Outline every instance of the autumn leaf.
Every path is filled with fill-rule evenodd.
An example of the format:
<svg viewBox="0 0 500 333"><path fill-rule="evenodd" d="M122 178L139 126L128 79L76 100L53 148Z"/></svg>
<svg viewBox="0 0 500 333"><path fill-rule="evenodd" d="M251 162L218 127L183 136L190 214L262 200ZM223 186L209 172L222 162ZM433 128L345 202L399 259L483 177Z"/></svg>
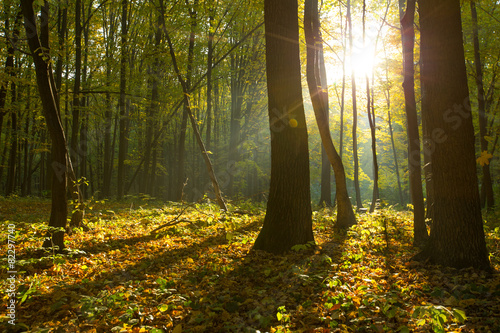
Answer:
<svg viewBox="0 0 500 333"><path fill-rule="evenodd" d="M482 166L487 165L489 165L490 158L491 159L494 156L486 151L482 151L481 154L481 156L477 158L476 162Z"/></svg>

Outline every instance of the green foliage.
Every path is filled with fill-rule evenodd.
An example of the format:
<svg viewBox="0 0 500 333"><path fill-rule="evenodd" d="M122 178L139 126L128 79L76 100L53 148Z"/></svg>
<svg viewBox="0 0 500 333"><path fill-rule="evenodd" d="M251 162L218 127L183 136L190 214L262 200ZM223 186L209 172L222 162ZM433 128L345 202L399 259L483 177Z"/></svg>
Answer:
<svg viewBox="0 0 500 333"><path fill-rule="evenodd" d="M316 247L305 247L282 256L250 251L264 217L264 211L231 207L239 213L220 213L210 205L188 207L177 204L131 206L129 202L119 203L110 201L96 204L86 217L93 231L68 235L66 253L53 255L52 251L45 252L37 250L47 230L40 223L14 222L13 218L21 218L13 208L23 211L37 204L36 200L9 201L11 214L7 216L8 224L15 223L20 242L16 244L17 296L21 308L19 320L31 331L53 327L83 329L91 324L99 330L152 332L154 327L166 327L165 331L244 331L295 332L305 326L318 330L335 330L415 332L492 329L500 326L497 316L500 287L494 277L471 270L456 271L408 262L414 250L411 244L411 213L388 209L375 214L364 214L359 217L359 223L346 233L338 233L331 228L333 222L327 210L315 213L314 218ZM493 258L498 258L500 240L494 220L490 216L485 228ZM149 232L177 216L180 223L154 236ZM387 230L379 223L382 215L387 218ZM391 241L386 252L386 231ZM229 243L226 237L228 231L234 235ZM498 267L498 259L492 259L493 266ZM1 260L3 269L8 262ZM47 210L51 203L45 202Z"/></svg>
<svg viewBox="0 0 500 333"><path fill-rule="evenodd" d="M458 309L454 309L450 310L443 306L438 306L431 305L427 306L419 306L415 307L413 311L412 318L417 319L417 326L422 326L429 322L430 322L433 330L437 333L445 333L445 325L448 321L452 320L460 323L464 323L467 318L464 311Z"/></svg>

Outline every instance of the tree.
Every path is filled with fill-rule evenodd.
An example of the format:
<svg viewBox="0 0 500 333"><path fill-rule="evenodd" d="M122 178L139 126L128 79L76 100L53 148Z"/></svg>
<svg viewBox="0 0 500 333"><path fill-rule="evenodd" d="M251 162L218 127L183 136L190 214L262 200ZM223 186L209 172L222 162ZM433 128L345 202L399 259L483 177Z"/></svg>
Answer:
<svg viewBox="0 0 500 333"><path fill-rule="evenodd" d="M348 194L344 167L341 159L334 146L330 133L327 113L329 112L328 99L328 90L324 88L326 85L326 77L323 54L323 41L321 37L318 4L318 0L306 0L304 10L304 29L307 47L307 80L316 119L324 148L335 173L337 201L337 218L336 227L345 228L355 225L356 221L350 200Z"/></svg>
<svg viewBox="0 0 500 333"><path fill-rule="evenodd" d="M420 142L418 125L414 81L414 38L415 40L414 25L415 0L408 0L405 13L401 19L401 29L403 49L403 77L404 75L403 87L405 98L405 109L407 121L408 145L408 156L409 176L411 199L413 205L414 225L414 245L420 245L424 244L428 237L425 221L425 214L421 175L421 161Z"/></svg>
<svg viewBox="0 0 500 333"><path fill-rule="evenodd" d="M213 169L213 166L209 156L209 152L207 151L198 128L197 122L192 111L190 95L190 82L189 75L187 79L183 78L177 63L176 57L171 38L166 28L165 19L164 21L165 10L163 0L160 0L160 21L169 49L175 73L182 88L183 94L183 99L184 107L193 128L197 143L201 151L209 176L211 180L216 200L221 210L228 211L227 206L223 198L217 178Z"/></svg>
<svg viewBox="0 0 500 333"><path fill-rule="evenodd" d="M268 109L271 134L271 177L269 195L266 213L263 226L252 248L273 253L282 253L291 249L293 245L315 242L312 230L312 215L310 199L308 138L302 96L299 49L298 12L297 0L264 0L264 16L266 35L266 57L268 100Z"/></svg>
<svg viewBox="0 0 500 333"><path fill-rule="evenodd" d="M127 47L128 39L128 0L122 0L121 33L120 67L120 83L119 106L119 112L120 116L119 125L119 145L117 173L118 180L117 193L120 200L124 194L124 185L126 177L125 168L126 170L125 161L128 155L129 115L128 108L126 104L126 97L127 79L126 75L128 56L128 45Z"/></svg>
<svg viewBox="0 0 500 333"><path fill-rule="evenodd" d="M52 178L52 202L49 226L60 229L52 233L51 238L44 242L43 246L48 247L57 246L61 251L64 247L64 232L59 228L65 228L67 223L67 201L66 197L67 185L68 155L65 136L61 121L59 111L57 107L57 92L52 74L52 66L50 60L48 27L49 19L48 3L46 0L42 9L42 16L44 20L39 34L37 30L37 24L33 6L34 0L22 0L21 2L24 19L24 26L28 40L28 44L35 64L37 84L39 91L43 107L43 112L52 141L52 167L56 174Z"/></svg>
<svg viewBox="0 0 500 333"><path fill-rule="evenodd" d="M489 117L489 113L486 104L486 97L483 80L483 67L480 52L478 20L475 0L470 1L473 35L475 74L477 93L477 100L479 119L480 140L481 152L488 152L488 144L487 137L489 134L487 128L487 122ZM492 181L489 163L483 163L482 168L483 173L482 182L482 197L485 197L482 201L482 207L486 206L490 211L494 206L494 197Z"/></svg>
<svg viewBox="0 0 500 333"><path fill-rule="evenodd" d="M356 196L356 205L358 210L363 208L360 189L359 180L359 166L357 136L357 110L356 87L355 68L351 65L351 78L352 100L353 117L352 122L352 134L353 148L354 170L354 184ZM347 19L349 27L349 44L351 55L351 61L353 58L353 31L352 24L351 1L347 0Z"/></svg>
<svg viewBox="0 0 500 333"><path fill-rule="evenodd" d="M430 156L433 174L434 208L429 241L424 249L415 256L415 260L427 260L431 263L458 268L473 267L486 270L491 270L487 252L483 227L476 169L474 142L474 131L470 109L462 33L460 5L460 0L420 0L419 7L421 33L422 89L422 114L430 134L425 143L425 149Z"/></svg>

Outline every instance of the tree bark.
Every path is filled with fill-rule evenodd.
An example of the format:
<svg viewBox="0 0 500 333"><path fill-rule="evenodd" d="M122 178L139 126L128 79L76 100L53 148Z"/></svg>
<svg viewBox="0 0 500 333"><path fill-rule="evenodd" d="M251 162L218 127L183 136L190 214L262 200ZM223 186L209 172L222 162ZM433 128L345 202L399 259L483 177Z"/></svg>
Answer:
<svg viewBox="0 0 500 333"><path fill-rule="evenodd" d="M288 251L296 244L311 244L315 242L312 230L312 215L310 199L310 184L308 138L302 96L299 49L298 8L297 0L284 0L278 1L264 0L264 13L266 40L266 58L268 97L268 107L271 135L271 175L269 195L263 226L252 248L278 254Z"/></svg>
<svg viewBox="0 0 500 333"><path fill-rule="evenodd" d="M460 0L420 0L419 7L421 33L422 87L422 114L431 136L424 145L432 165L432 174L434 185L434 211L429 241L421 253L416 255L414 259L427 261L432 264L461 268L473 267L478 269L491 270L483 227L476 169L474 136L465 63L461 21Z"/></svg>
<svg viewBox="0 0 500 333"><path fill-rule="evenodd" d="M59 111L57 107L57 93L52 73L51 63L45 59L50 59L48 39L48 27L49 19L48 4L47 0L42 8L43 25L42 23L40 38L37 29L36 19L33 7L33 0L21 0L24 19L24 24L29 46L35 65L37 84L42 102L44 118L45 118L52 142L52 160L51 167L55 174L52 178L52 201L49 227L58 228L50 233L50 238L44 242L43 247L56 247L60 250L64 249L64 231L60 228L65 228L67 223L67 201L66 197L67 183L67 148L65 135L61 123Z"/></svg>
<svg viewBox="0 0 500 333"><path fill-rule="evenodd" d="M356 222L352 206L348 194L344 168L341 159L334 146L331 138L327 114L329 113L328 100L328 91L326 88L326 83L322 81L327 76L320 73L326 69L321 64L323 61L323 43L320 32L320 25L318 7L318 0L306 0L304 10L304 30L306 39L307 51L307 80L313 106L321 138L329 160L335 172L336 184L337 206L337 219L335 226L339 228L346 228L355 224Z"/></svg>
<svg viewBox="0 0 500 333"><path fill-rule="evenodd" d="M421 173L421 155L417 113L416 104L414 82L414 41L415 37L414 28L415 0L408 0L405 14L401 19L401 29L403 49L403 74L404 76L403 87L405 98L405 109L407 121L408 145L408 158L410 189L410 196L413 207L414 223L414 239L413 244L416 246L423 245L428 238L427 227L426 229Z"/></svg>

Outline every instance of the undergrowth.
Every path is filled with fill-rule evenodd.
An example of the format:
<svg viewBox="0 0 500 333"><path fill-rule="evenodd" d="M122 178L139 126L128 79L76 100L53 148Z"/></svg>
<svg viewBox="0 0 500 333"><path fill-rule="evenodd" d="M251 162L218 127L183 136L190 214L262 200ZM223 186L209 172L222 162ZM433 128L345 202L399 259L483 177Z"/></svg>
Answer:
<svg viewBox="0 0 500 333"><path fill-rule="evenodd" d="M47 230L45 222L49 215L50 203L39 199L0 199L2 231L14 224L16 243L16 326L9 325L7 316L2 312L1 330L39 332L370 332L496 332L500 330L500 281L498 273L490 275L470 269L459 270L423 265L409 260L418 250L412 247L411 213L396 211L389 208L358 216L358 224L345 233L332 229L335 213L326 208L313 214L316 245L306 244L295 246L287 255L277 256L250 250L263 221L264 209L246 202L239 207L231 206L232 213L223 213L213 204L187 206L179 203L156 203L148 198L129 198L126 203L102 202L88 206L85 223L92 229L88 232L78 229L66 237L67 251L62 254L39 249ZM499 219L494 213L485 217L485 228L492 266L498 271L500 247ZM2 258L2 289L6 291L8 260L6 254ZM2 235L1 252L7 254L6 232ZM5 294L3 300L6 305L10 298Z"/></svg>

